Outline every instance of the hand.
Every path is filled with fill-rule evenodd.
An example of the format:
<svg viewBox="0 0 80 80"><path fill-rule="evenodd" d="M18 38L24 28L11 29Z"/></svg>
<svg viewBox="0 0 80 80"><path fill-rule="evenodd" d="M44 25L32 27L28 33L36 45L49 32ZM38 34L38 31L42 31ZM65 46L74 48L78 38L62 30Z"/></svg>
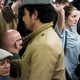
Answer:
<svg viewBox="0 0 80 80"><path fill-rule="evenodd" d="M20 5L22 2L21 0L17 0L14 2L13 3L11 7L13 11L14 14L18 15L18 9Z"/></svg>
<svg viewBox="0 0 80 80"><path fill-rule="evenodd" d="M64 5L62 4L53 4L53 6L56 12L58 13L59 12L63 12L64 11L63 7L64 9Z"/></svg>

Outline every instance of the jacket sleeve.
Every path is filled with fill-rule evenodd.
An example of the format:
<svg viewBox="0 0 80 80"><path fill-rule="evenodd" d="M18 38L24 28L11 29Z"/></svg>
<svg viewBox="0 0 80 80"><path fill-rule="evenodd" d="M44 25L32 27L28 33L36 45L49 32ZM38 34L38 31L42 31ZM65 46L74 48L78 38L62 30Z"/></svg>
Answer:
<svg viewBox="0 0 80 80"><path fill-rule="evenodd" d="M38 45L38 47L37 45L33 51L33 53L31 59L31 71L30 80L65 80L65 78L64 65L63 61L64 63L62 54L59 54L55 49L54 47L54 49L47 45Z"/></svg>

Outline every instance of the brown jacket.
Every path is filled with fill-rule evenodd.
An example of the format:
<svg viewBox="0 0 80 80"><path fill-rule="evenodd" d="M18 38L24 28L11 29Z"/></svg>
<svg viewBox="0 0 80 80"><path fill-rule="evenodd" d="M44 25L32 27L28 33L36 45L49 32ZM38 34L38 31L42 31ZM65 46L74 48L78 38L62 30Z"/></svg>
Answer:
<svg viewBox="0 0 80 80"><path fill-rule="evenodd" d="M21 60L17 62L20 63L21 63L21 67L22 71L21 80L66 80L65 78L65 74L64 59L64 55L63 50L60 39L59 38L55 31L54 31L52 27L52 23L46 23L48 24L44 24L43 27L42 27L38 30L33 32L24 38L24 44L28 44L27 43L29 44L27 45L25 53L23 55Z"/></svg>

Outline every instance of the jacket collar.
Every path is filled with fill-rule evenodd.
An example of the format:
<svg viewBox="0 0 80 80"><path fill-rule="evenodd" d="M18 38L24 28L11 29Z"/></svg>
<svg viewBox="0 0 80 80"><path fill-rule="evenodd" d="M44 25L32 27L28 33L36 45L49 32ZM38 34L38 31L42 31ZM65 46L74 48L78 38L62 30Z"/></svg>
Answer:
<svg viewBox="0 0 80 80"><path fill-rule="evenodd" d="M45 23L42 27L37 30L34 31L28 35L23 38L23 42L22 45L24 46L26 42L27 42L32 38L41 32L52 26L53 26L53 22L49 22L51 23Z"/></svg>

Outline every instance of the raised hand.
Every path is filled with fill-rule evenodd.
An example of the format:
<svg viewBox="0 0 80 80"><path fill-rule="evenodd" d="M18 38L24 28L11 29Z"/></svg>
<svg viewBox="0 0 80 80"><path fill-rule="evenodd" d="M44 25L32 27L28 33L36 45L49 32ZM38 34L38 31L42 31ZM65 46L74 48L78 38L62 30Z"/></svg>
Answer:
<svg viewBox="0 0 80 80"><path fill-rule="evenodd" d="M18 0L14 1L11 7L13 11L14 14L18 15L18 9L20 5L22 2L21 0Z"/></svg>

